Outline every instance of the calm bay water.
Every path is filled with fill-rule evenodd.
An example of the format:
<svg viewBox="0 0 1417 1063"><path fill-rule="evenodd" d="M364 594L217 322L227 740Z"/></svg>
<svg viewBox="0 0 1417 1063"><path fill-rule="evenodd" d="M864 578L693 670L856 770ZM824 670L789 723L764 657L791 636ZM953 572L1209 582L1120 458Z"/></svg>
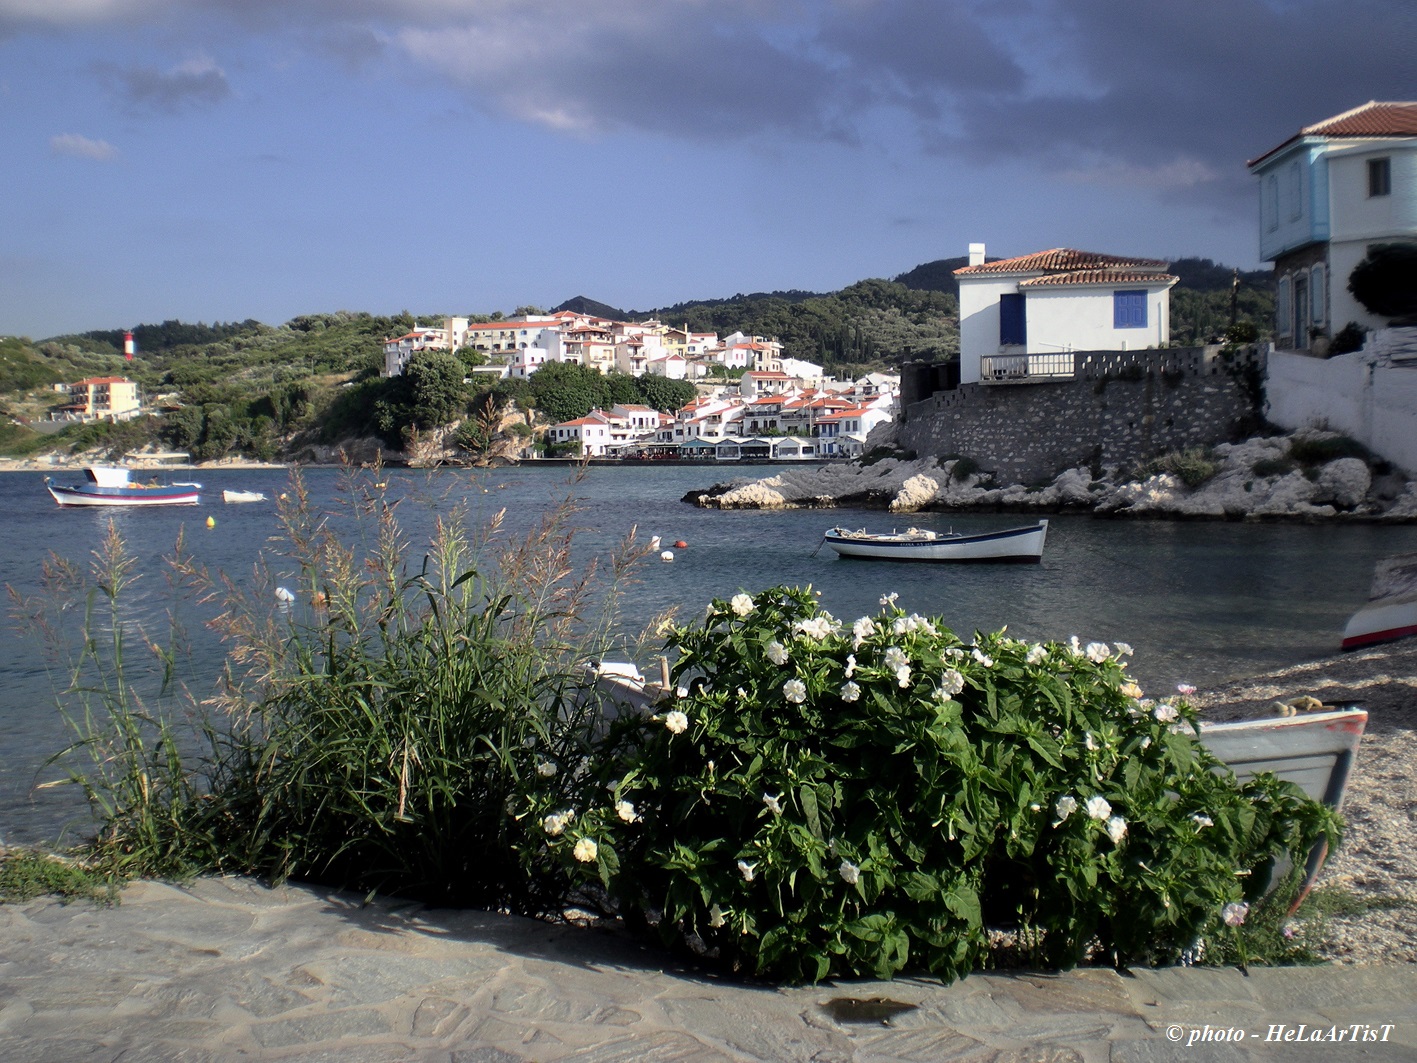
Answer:
<svg viewBox="0 0 1417 1063"><path fill-rule="evenodd" d="M508 531L526 529L554 502L572 493L579 501L577 550L582 560L608 552L630 530L688 544L671 563L647 562L627 605L632 619L645 619L673 605L696 617L710 598L782 584L815 586L831 613L848 619L876 610L881 595L894 591L905 610L940 616L960 633L1006 626L1019 638L1127 640L1137 651L1130 666L1145 688L1161 692L1183 681L1200 685L1333 654L1347 617L1366 597L1375 560L1392 553L1417 550L1417 527L1109 521L1083 516L1052 517L1044 559L1038 566L892 564L841 560L817 544L833 523L882 530L904 525L968 531L1029 523L1027 516L990 514L894 516L854 510L768 512L703 510L680 501L684 494L733 475L769 476L772 468L653 467L593 468L574 486L565 467L433 472L387 470L387 490L413 543L426 544L435 517L465 500L476 519L506 507ZM59 510L43 489L41 473L0 475L0 525L4 530L0 580L22 594L37 593L42 563L50 553L87 563L111 519L143 563L140 588L158 600L164 584L161 561L184 528L191 554L242 583L277 530L273 502L225 506L221 489L261 490L273 499L290 484L285 470L200 470L205 489L201 507L93 512ZM53 777L42 761L66 742L38 644L8 631L0 641L0 838L12 842L52 838L74 810L66 791L32 791L36 779ZM220 664L220 648L198 636L187 685L198 698L211 690ZM321 507L335 504L341 473L317 468L304 473L312 498Z"/></svg>

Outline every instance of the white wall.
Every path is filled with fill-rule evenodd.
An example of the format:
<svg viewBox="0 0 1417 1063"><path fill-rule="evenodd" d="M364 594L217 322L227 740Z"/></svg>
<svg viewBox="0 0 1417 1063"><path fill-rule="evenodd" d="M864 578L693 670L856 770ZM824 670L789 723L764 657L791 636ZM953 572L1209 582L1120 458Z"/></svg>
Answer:
<svg viewBox="0 0 1417 1063"><path fill-rule="evenodd" d="M1417 475L1417 364L1385 365L1369 350L1322 359L1282 350L1269 354L1266 387L1268 420L1291 431L1307 427L1324 427L1346 434L1411 475ZM1413 332L1417 330L1390 330L1394 332Z"/></svg>
<svg viewBox="0 0 1417 1063"><path fill-rule="evenodd" d="M1050 354L1065 350L1083 351L1136 350L1159 346L1169 340L1169 292L1147 291L1147 324L1145 328L1114 329L1114 290L1142 290L1143 285L1114 284L1096 288L1026 289L1027 354Z"/></svg>
<svg viewBox="0 0 1417 1063"><path fill-rule="evenodd" d="M1017 291L1018 276L1004 279L961 280L959 287L961 374L961 383L974 383L980 380L980 357L999 353L999 330L1000 326L999 303L1001 295Z"/></svg>

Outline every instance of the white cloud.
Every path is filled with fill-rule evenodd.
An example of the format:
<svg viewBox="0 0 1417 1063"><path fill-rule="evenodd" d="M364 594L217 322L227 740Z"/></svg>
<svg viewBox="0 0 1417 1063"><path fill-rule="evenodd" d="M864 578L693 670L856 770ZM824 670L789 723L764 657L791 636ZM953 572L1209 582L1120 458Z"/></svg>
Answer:
<svg viewBox="0 0 1417 1063"><path fill-rule="evenodd" d="M67 133L56 135L50 139L50 149L53 154L102 161L109 161L118 157L118 149L106 141L93 139L77 134Z"/></svg>

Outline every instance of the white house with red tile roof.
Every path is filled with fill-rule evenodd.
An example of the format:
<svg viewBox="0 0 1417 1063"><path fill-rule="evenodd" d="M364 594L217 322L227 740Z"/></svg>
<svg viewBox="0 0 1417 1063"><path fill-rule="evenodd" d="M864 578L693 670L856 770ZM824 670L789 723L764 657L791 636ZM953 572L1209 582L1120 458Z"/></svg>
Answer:
<svg viewBox="0 0 1417 1063"><path fill-rule="evenodd" d="M752 401L763 395L786 392L792 380L782 371L768 371L748 370L742 375L739 386L742 397L747 401Z"/></svg>
<svg viewBox="0 0 1417 1063"><path fill-rule="evenodd" d="M1259 258L1273 262L1276 279L1276 346L1282 349L1308 349L1312 338L1330 336L1351 321L1370 329L1384 327L1387 321L1369 313L1347 290L1348 277L1375 243L1417 241L1417 102L1371 102L1302 128L1299 132L1246 165L1259 181L1260 219Z"/></svg>
<svg viewBox="0 0 1417 1063"><path fill-rule="evenodd" d="M613 442L612 420L599 410L593 410L586 416L557 424L547 430L548 443L556 444L577 443L582 456L604 456Z"/></svg>
<svg viewBox="0 0 1417 1063"><path fill-rule="evenodd" d="M108 420L116 422L131 419L139 415L141 408L138 384L125 377L89 377L67 385L69 402L56 410L51 419L58 420Z"/></svg>
<svg viewBox="0 0 1417 1063"><path fill-rule="evenodd" d="M1169 263L1159 260L1100 254L1061 248L986 263L984 244L969 245L969 265L954 272L960 288L960 383L1072 378L1072 351L1140 350L1169 343L1169 292L1178 279L1166 273Z"/></svg>

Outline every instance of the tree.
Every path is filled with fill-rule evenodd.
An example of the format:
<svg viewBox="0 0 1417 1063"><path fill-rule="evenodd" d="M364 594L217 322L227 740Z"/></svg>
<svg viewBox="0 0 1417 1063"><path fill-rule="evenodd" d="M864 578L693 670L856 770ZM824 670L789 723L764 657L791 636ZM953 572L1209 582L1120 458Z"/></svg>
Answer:
<svg viewBox="0 0 1417 1063"><path fill-rule="evenodd" d="M1417 244L1388 243L1373 246L1366 257L1355 267L1348 280L1348 290L1370 312L1378 316L1390 318L1406 318L1417 316Z"/></svg>
<svg viewBox="0 0 1417 1063"><path fill-rule="evenodd" d="M682 408L695 398L697 390L692 383L682 380L673 380L663 377L647 374L637 380L644 404L661 411L674 411Z"/></svg>
<svg viewBox="0 0 1417 1063"><path fill-rule="evenodd" d="M552 424L583 417L594 408L604 408L608 403L608 391L605 377L596 370L573 363L552 362L544 365L530 377L530 386L536 406Z"/></svg>
<svg viewBox="0 0 1417 1063"><path fill-rule="evenodd" d="M423 350L414 353L405 370L410 382L412 394L412 422L419 428L434 428L448 424L463 411L468 397L464 380L465 368L463 362L448 352L436 350Z"/></svg>

